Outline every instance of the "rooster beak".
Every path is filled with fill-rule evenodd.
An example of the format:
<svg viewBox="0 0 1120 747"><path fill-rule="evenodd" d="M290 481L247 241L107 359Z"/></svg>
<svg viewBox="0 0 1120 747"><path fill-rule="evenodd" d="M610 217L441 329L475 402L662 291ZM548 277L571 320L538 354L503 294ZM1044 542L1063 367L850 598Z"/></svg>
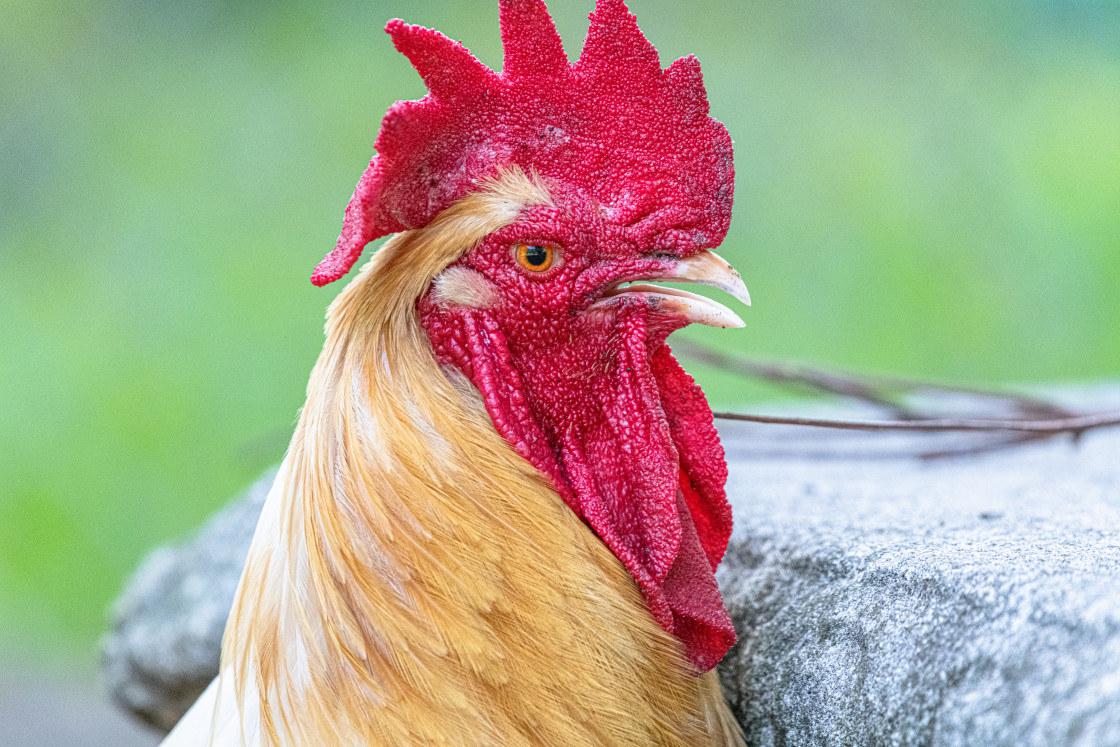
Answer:
<svg viewBox="0 0 1120 747"><path fill-rule="evenodd" d="M726 292L749 307L751 303L750 295L739 273L724 259L710 250L705 250L677 263L672 273L665 276L651 279L664 281L693 282L713 287Z"/></svg>
<svg viewBox="0 0 1120 747"><path fill-rule="evenodd" d="M640 297L657 307L659 311L677 314L686 318L689 322L724 328L740 328L745 326L743 320L729 308L713 300L683 290L647 284L643 282L633 282L627 286L617 285L606 290L601 299L592 306L606 306L621 296ZM722 257L706 249L686 259L674 261L664 273L651 277L642 277L642 281L686 282L707 285L724 291L749 306L750 296L740 275Z"/></svg>

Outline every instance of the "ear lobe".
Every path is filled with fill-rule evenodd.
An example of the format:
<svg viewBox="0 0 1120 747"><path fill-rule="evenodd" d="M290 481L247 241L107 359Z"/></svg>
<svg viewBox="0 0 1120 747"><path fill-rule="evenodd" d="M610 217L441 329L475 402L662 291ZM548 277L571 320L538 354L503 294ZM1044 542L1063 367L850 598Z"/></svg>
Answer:
<svg viewBox="0 0 1120 747"><path fill-rule="evenodd" d="M467 267L457 265L446 268L434 278L431 291L431 301L439 306L450 307L454 306L486 309L495 306L500 300L500 294L497 287L481 273Z"/></svg>

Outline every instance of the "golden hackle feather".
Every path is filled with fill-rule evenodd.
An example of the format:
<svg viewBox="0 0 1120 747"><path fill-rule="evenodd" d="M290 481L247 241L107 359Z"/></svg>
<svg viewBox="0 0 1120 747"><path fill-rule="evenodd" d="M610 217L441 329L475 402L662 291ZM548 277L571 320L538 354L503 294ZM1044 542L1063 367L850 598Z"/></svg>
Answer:
<svg viewBox="0 0 1120 747"><path fill-rule="evenodd" d="M546 188L519 170L510 170L448 209L427 226L392 238L333 303L328 313L327 342L309 381L307 402L253 542L224 640L221 675L200 707L218 715L194 716L195 745L216 734L214 744L257 745L725 745L742 744L713 672L698 678L688 670L678 643L655 623L626 569L534 470L496 432L476 391L461 375L438 366L415 308L434 276L488 234L516 220L524 206L548 202Z"/></svg>

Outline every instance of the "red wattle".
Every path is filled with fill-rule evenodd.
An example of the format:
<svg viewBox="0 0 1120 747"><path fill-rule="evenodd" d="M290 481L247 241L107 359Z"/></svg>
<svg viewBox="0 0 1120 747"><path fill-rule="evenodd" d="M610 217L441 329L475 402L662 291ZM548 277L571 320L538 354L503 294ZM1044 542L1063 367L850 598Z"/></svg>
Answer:
<svg viewBox="0 0 1120 747"><path fill-rule="evenodd" d="M681 462L681 488L694 521L701 544L714 572L725 552L732 532L732 509L726 498L725 487L728 474L723 449L714 425L713 416L702 391L691 376L680 367L667 345L662 345L652 357L651 365L661 396L661 405L667 419Z"/></svg>
<svg viewBox="0 0 1120 747"><path fill-rule="evenodd" d="M662 587L662 592L673 613L673 632L683 644L692 663L702 672L715 667L737 639L733 624L724 604L714 575L706 560L693 520L694 516L689 510L681 493L678 493L676 504L682 527L680 550L673 566Z"/></svg>
<svg viewBox="0 0 1120 747"><path fill-rule="evenodd" d="M724 493L726 467L710 410L698 386L678 365L662 342L667 331L650 332L645 308L625 307L608 327L553 349L518 348L488 311L470 308L439 310L427 306L422 317L439 360L456 366L477 386L498 433L549 479L566 503L589 525L632 574L658 623L682 642L688 659L702 672L714 667L735 641L734 627L723 605L713 571L725 551L731 528L731 511ZM596 371L587 371L587 359L596 361Z"/></svg>

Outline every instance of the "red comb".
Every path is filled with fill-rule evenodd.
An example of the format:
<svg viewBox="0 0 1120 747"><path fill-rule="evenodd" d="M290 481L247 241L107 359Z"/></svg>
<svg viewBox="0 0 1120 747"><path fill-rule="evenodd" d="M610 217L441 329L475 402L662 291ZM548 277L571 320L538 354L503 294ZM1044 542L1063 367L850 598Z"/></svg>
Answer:
<svg viewBox="0 0 1120 747"><path fill-rule="evenodd" d="M598 0L579 61L570 65L543 0L499 0L505 69L497 74L478 61L465 47L436 31L394 20L385 27L398 50L407 56L427 84L430 93L419 101L397 101L387 112L375 145L377 153L361 178L350 201L337 245L315 269L311 282L320 286L340 278L352 268L367 243L386 234L423 226L498 167L515 164L583 191L605 208L608 220L622 226L648 221L650 241L669 251L689 251L719 244L730 222L733 190L732 143L724 126L708 116L708 104L698 61L689 55L662 71L656 50L645 38L623 0Z"/></svg>

